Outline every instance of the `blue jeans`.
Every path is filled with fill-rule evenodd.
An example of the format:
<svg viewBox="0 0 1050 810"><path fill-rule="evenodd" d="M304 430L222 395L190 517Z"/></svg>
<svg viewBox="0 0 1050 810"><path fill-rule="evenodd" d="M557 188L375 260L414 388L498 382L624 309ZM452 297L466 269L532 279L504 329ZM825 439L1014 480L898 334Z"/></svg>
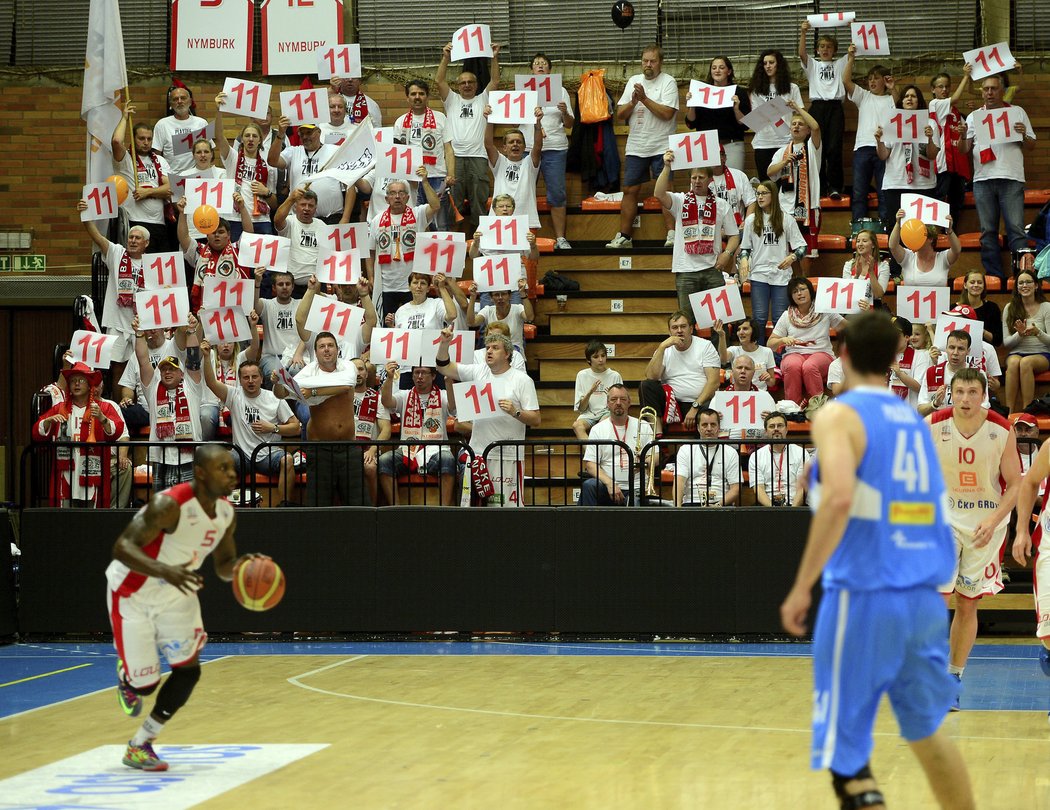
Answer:
<svg viewBox="0 0 1050 810"><path fill-rule="evenodd" d="M583 506L605 506L616 505L605 483L596 477L592 477L583 481L581 487L578 505ZM631 505L635 502L630 492L623 491L626 498L626 505ZM620 485L621 490L625 489L627 482L626 474L622 481L614 482Z"/></svg>
<svg viewBox="0 0 1050 810"><path fill-rule="evenodd" d="M447 195L441 196L441 204L435 215L432 229L439 231L448 231L451 220L452 222L450 203ZM436 193L446 181L446 177L428 177L427 181ZM417 205L424 205L428 202L423 188L420 183L417 188Z"/></svg>
<svg viewBox="0 0 1050 810"><path fill-rule="evenodd" d="M1001 215L1006 228L1006 243L1010 250L1020 250L1028 245L1023 229L1024 217L1024 184L1018 181L1003 179L990 179L973 182L973 193L982 231L981 242L981 260L986 273L1000 278L1004 277L998 240L999 220Z"/></svg>
<svg viewBox="0 0 1050 810"><path fill-rule="evenodd" d="M547 203L553 208L561 208L566 206L567 199L566 186L566 168L567 150L542 150L541 155L540 171L544 179Z"/></svg>
<svg viewBox="0 0 1050 810"><path fill-rule="evenodd" d="M879 219L886 221L890 216L882 189L885 162L879 159L874 145L855 148L853 159L853 176L851 198L852 219L856 221L869 216L867 197L872 180L874 180L878 198Z"/></svg>
<svg viewBox="0 0 1050 810"><path fill-rule="evenodd" d="M766 345L766 331L765 326L768 319L775 325L788 306L787 285L771 285L765 282L751 280L751 304L752 316L761 326L760 333L756 336L756 341L761 345Z"/></svg>

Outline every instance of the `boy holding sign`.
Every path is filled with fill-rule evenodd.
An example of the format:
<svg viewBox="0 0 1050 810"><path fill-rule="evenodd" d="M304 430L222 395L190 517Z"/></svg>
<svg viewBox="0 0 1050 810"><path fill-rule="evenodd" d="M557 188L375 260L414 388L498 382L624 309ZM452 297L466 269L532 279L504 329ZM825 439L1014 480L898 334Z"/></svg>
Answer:
<svg viewBox="0 0 1050 810"><path fill-rule="evenodd" d="M509 129L504 133L502 153L496 149L494 141L494 124L487 123L485 131L485 147L494 180L493 196L508 195L513 198L516 212L528 216L529 228L539 229L540 225L536 202L536 185L541 159L543 132L540 122L543 116L543 108L537 106L533 112L535 123L532 142L528 158L525 157L526 146L525 135L521 129ZM485 117L489 117L492 108L485 107ZM492 215L495 209L491 208L488 213Z"/></svg>

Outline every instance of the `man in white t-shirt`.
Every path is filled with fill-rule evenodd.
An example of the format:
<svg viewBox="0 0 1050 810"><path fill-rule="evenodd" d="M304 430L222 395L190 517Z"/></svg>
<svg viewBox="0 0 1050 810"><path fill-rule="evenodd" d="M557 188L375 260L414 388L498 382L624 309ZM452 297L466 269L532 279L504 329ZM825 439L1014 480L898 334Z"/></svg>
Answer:
<svg viewBox="0 0 1050 810"><path fill-rule="evenodd" d="M292 191L305 186L303 179L319 172L336 153L338 146L322 143L321 129L315 124L301 124L298 128L301 145L281 148L289 126L288 117L282 116L277 124L282 139L274 139L267 154L267 162L272 166L288 171L289 187ZM311 182L308 189L316 195L316 216L328 224L336 224L343 218L345 203L342 185L335 178L325 177Z"/></svg>
<svg viewBox="0 0 1050 810"><path fill-rule="evenodd" d="M802 506L805 499L804 485L800 480L806 459L802 446L783 443L787 436L787 419L778 412L771 412L763 420L766 433L772 443L761 447L754 451L749 460L749 485L754 488L757 502L762 506Z"/></svg>
<svg viewBox="0 0 1050 810"><path fill-rule="evenodd" d="M690 323L694 322L689 296L693 293L726 285L724 273L734 273L734 256L740 241L739 229L734 213L729 204L711 189L712 170L709 166L690 169L689 191L685 193L670 192L673 153L667 150L663 155L663 168L656 183L655 195L674 222L671 270L674 275L678 299L678 309L687 313ZM726 241L723 249L723 237Z"/></svg>
<svg viewBox="0 0 1050 810"><path fill-rule="evenodd" d="M450 205L447 197L442 193L443 189L455 175L455 156L452 146L451 133L445 113L429 108L429 85L423 79L414 79L405 84L405 92L409 102L409 111L398 118L394 125L394 138L407 144L419 146L422 151L424 165L428 168L427 182L441 197L441 205L435 217L435 226L438 231L449 231L452 221ZM417 206L427 202L424 191L420 188L417 194Z"/></svg>
<svg viewBox="0 0 1050 810"><path fill-rule="evenodd" d="M274 298L261 298L261 287L266 268L260 267L255 269L255 292L254 309L259 315L264 328L262 351L260 361L264 386L269 387L270 374L283 365L282 358L290 347L294 351L299 341L295 319L297 302L293 299L294 277L289 271L275 271L270 274ZM290 369L293 374L297 372L299 368Z"/></svg>
<svg viewBox="0 0 1050 810"><path fill-rule="evenodd" d="M125 424L132 433L149 426L149 416L145 406L145 394L139 374L137 362L128 362L118 382L120 398L119 403ZM191 314L189 319L190 325L176 329L174 337L169 338L163 329L143 330L151 364L155 368L164 356L174 355L184 362L186 357L186 339L188 332L196 332L197 322L195 317Z"/></svg>
<svg viewBox="0 0 1050 810"><path fill-rule="evenodd" d="M355 125L349 119L347 115L347 105L346 100L341 94L330 89L328 97L328 107L330 119L328 122L320 122L317 127L320 129L323 143L339 146L344 142L347 135Z"/></svg>
<svg viewBox="0 0 1050 810"><path fill-rule="evenodd" d="M646 478L639 456L634 457L635 471L633 486L629 486L631 454L638 448L644 448L655 440L651 425L629 415L631 401L628 389L623 384L612 384L608 392L609 417L594 425L589 438L594 441L618 442L626 445L631 453L616 445L586 445L583 456L584 470L591 476L582 482L578 506L637 505L641 486ZM658 450L654 449L652 455L658 455Z"/></svg>
<svg viewBox="0 0 1050 810"><path fill-rule="evenodd" d="M1006 243L1011 252L1027 247L1027 238L1024 231L1024 192L1025 180L1024 153L1033 151L1037 135L1027 114L1021 107L1006 105L1003 99L1005 88L1002 74L996 74L982 79L981 92L985 105L966 116L966 134L958 139L958 149L965 154L973 153L973 194L981 226L981 258L986 274L1004 279L999 242L999 221L1001 216L1006 229ZM1008 106L1014 119L1013 130L1021 134L1021 141L989 145L987 136L988 126L985 122L989 112L1002 110Z"/></svg>
<svg viewBox="0 0 1050 810"><path fill-rule="evenodd" d="M382 115L381 110L377 102L363 92L362 85L363 81L361 77L346 78L340 77L333 77L330 81L330 90L342 95L345 104L347 119L351 124L359 124L366 116L370 119L373 127L377 129L382 127Z"/></svg>
<svg viewBox="0 0 1050 810"><path fill-rule="evenodd" d="M485 146L490 168L494 178L493 199L503 195L513 197L515 214L527 216L529 229L539 229L540 224L536 201L536 185L541 158L543 135L539 123L543 115L543 107L536 107L534 112L533 141L528 147L527 156L525 134L521 129L514 128L506 130L503 137L503 152L497 150L494 140L494 124L488 123L485 130ZM486 120L491 112L491 108L485 107ZM494 215L491 206L487 214Z"/></svg>
<svg viewBox="0 0 1050 810"><path fill-rule="evenodd" d="M129 190L126 199L121 205L127 213L130 226L141 225L150 232L149 253L165 252L168 248L167 227L164 214L164 207L171 194L170 179L170 167L164 158L152 152L154 130L150 125L140 122L133 126L134 158L125 145L129 121L136 111L134 105L128 104L111 140L114 167L117 173L128 181Z"/></svg>
<svg viewBox="0 0 1050 810"><path fill-rule="evenodd" d="M326 225L316 216L318 197L312 189L295 188L277 210L274 217L274 227L279 235L289 238L290 244L288 263L288 271L293 277L294 281L293 298L302 298L305 293L307 284L316 271L319 241ZM294 216L288 215L294 211Z"/></svg>
<svg viewBox="0 0 1050 810"><path fill-rule="evenodd" d="M472 284L467 314L467 321L469 329L483 329L487 324L499 321L507 324L512 342L516 350L524 353L524 324L533 322L534 312L531 300L527 296L527 280L519 278L518 287L522 304L512 304L510 290L497 290L491 292L492 304L475 311L474 304L477 295L476 286Z"/></svg>
<svg viewBox="0 0 1050 810"><path fill-rule="evenodd" d="M739 498L740 484L739 451L737 446L710 444L683 444L678 451L675 463L675 506L717 507L736 504ZM719 439L721 415L713 409L707 408L700 411L697 423L700 440L713 441Z"/></svg>
<svg viewBox="0 0 1050 810"><path fill-rule="evenodd" d="M858 108L858 114L853 162L853 176L851 196L852 218L854 222L868 217L868 199L869 187L873 180L878 199L879 219L886 223L891 215L882 190L885 163L878 158L874 133L884 113L894 110L894 98L892 94L894 79L889 68L882 65L874 65L867 74L867 90L854 83L852 77L855 60L856 45L851 44L848 49L846 66L842 74L843 85L848 97Z"/></svg>
<svg viewBox="0 0 1050 810"><path fill-rule="evenodd" d="M820 183L822 188L827 189L831 199L840 200L843 187L842 143L845 124L843 104L845 93L842 77L846 68L847 56L836 57L838 50L838 41L829 29L822 29L817 36L816 55L808 54L807 39L811 26L805 18L800 25L799 50L800 63L809 83L808 93L810 100L809 112L817 121L822 133L823 143L820 171Z"/></svg>
<svg viewBox="0 0 1050 810"><path fill-rule="evenodd" d="M926 416L940 408L953 405L951 384L955 374L968 366L968 355L971 344L970 335L964 330L952 330L946 338L945 360L928 367L921 381L921 386L918 394L917 409L921 416ZM982 407L989 408L987 385L985 386L985 395Z"/></svg>
<svg viewBox="0 0 1050 810"><path fill-rule="evenodd" d="M164 156L172 172L179 175L190 175L196 171L194 157L190 149L178 155L174 154L173 145L181 136L202 131L208 124L207 120L192 113L193 101L192 95L188 88L176 85L170 88L168 95L168 104L173 114L159 120L153 128L153 150Z"/></svg>
<svg viewBox="0 0 1050 810"><path fill-rule="evenodd" d="M452 90L446 80L448 65L451 58L452 42L444 46L435 78L436 85L443 101L455 159L455 174L448 177L456 207L463 216L465 233L474 234L491 193L488 172L488 162L484 142L485 119L483 112L488 103L488 93L498 88L500 79L499 56L500 46L494 43L490 70L491 78L483 91L478 92L478 80L476 75L468 71L461 72L456 83L458 92ZM470 201L470 212L462 210L465 199Z"/></svg>
<svg viewBox="0 0 1050 810"><path fill-rule="evenodd" d="M617 106L616 121L630 125L625 154L624 189L621 203L619 232L605 247L616 249L628 249L632 247L633 222L638 213L637 206L640 189L650 178L655 179L663 169L663 155L667 148L667 138L676 132L676 116L679 105L678 87L673 77L662 72L663 51L659 46L653 45L644 49L641 56L643 72L629 78ZM665 247L672 247L674 240L674 219L666 207L663 213L667 232Z"/></svg>
<svg viewBox="0 0 1050 810"><path fill-rule="evenodd" d="M641 408L654 407L661 418L660 424L682 421L688 430L693 430L698 412L708 405L718 387L720 376L720 360L717 351L709 341L694 335L689 316L685 311L677 310L671 314L668 320L669 337L658 346L646 369L646 379L642 380L639 387L640 404Z"/></svg>
<svg viewBox="0 0 1050 810"><path fill-rule="evenodd" d="M732 210L738 228L742 227L747 216L754 213L757 200L755 188L751 185L748 177L742 170L730 167L726 164L726 155L724 147L720 146L720 165L711 167L712 173L710 188L711 192L727 202Z"/></svg>

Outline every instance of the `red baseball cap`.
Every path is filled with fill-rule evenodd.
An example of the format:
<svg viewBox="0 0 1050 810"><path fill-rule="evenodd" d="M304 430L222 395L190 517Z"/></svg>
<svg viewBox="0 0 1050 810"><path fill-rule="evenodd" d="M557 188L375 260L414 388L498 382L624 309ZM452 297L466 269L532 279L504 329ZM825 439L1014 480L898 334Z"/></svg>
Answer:
<svg viewBox="0 0 1050 810"><path fill-rule="evenodd" d="M948 314L953 315L957 315L972 320L979 320L975 310L972 306L960 304L949 310Z"/></svg>
<svg viewBox="0 0 1050 810"><path fill-rule="evenodd" d="M1025 412L1023 412L1014 419L1014 424L1024 424L1029 426L1038 428L1039 426L1037 418L1033 415Z"/></svg>

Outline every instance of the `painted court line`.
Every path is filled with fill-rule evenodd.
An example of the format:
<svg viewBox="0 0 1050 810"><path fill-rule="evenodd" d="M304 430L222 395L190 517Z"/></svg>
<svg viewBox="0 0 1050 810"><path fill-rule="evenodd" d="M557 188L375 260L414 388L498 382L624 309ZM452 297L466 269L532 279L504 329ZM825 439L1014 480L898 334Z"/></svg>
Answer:
<svg viewBox="0 0 1050 810"><path fill-rule="evenodd" d="M0 688L9 686L59 674L92 666L91 662L77 665L49 672L31 676L16 680L11 681L4 683L0 683Z"/></svg>

